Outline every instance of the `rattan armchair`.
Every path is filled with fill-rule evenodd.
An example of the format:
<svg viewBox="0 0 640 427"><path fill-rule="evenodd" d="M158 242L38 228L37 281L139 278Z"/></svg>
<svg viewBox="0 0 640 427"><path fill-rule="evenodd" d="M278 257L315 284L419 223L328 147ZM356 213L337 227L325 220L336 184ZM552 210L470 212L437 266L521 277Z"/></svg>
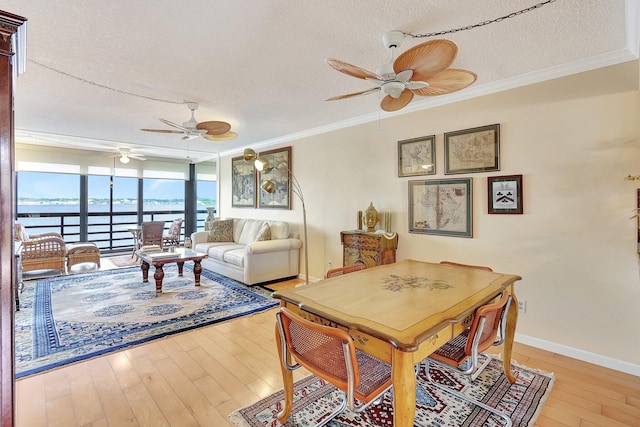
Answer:
<svg viewBox="0 0 640 427"><path fill-rule="evenodd" d="M60 234L53 232L29 235L23 225L16 223L16 239L20 241L21 245L20 254L21 264L23 272L37 270L60 270L62 274L66 273L65 267L66 253L65 243Z"/></svg>

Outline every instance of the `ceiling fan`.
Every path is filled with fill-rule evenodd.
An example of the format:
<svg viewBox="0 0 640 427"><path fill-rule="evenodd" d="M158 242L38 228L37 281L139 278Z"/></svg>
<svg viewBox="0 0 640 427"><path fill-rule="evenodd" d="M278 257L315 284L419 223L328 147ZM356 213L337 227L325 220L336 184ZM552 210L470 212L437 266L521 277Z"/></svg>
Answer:
<svg viewBox="0 0 640 427"><path fill-rule="evenodd" d="M457 54L457 45L452 41L441 39L433 40L417 45L401 54L394 60L394 49L399 47L405 35L400 31L391 31L383 35L383 44L391 50L391 61L378 68L375 73L336 59L327 59L328 64L333 68L345 74L375 83L378 86L362 91L330 98L326 101L338 100L380 91L385 95L380 104L382 109L386 111L394 111L402 109L411 102L415 95L424 96L432 96L446 94L460 90L467 87L476 81L477 75L473 72L461 69L448 68L453 62Z"/></svg>
<svg viewBox="0 0 640 427"><path fill-rule="evenodd" d="M145 161L146 159L144 155L135 154L130 151L129 149L123 148L118 150L120 151L119 152L110 156L115 158L119 157L119 161L124 164L130 163L130 159L134 159L142 161Z"/></svg>
<svg viewBox="0 0 640 427"><path fill-rule="evenodd" d="M183 140L190 140L198 137L202 137L208 140L221 141L233 139L238 135L234 132L230 131L231 127L229 123L220 121L213 121L197 122L194 113L198 108L198 104L194 102L185 102L191 112L191 116L189 120L182 123L182 125L160 118L160 121L179 130L161 129L140 129L143 131L161 133L172 133L183 134Z"/></svg>

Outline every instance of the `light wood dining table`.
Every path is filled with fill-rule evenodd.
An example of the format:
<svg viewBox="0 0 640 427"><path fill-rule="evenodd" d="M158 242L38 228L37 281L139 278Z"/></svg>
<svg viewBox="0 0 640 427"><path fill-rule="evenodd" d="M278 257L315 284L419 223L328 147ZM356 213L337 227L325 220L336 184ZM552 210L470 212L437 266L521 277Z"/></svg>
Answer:
<svg viewBox="0 0 640 427"><path fill-rule="evenodd" d="M356 347L392 365L394 423L395 427L413 427L416 398L416 379L414 366L452 338L465 330L464 320L477 309L503 292L511 294L513 300L509 307L503 351L503 371L511 383L515 382L510 362L517 317L517 301L513 285L521 276L412 260L405 260L393 264L383 265L328 279L309 285L277 291L273 295L284 306L310 320L344 329L353 337ZM293 373L281 366L285 393L285 404L278 418L281 423L285 423L292 411L293 397ZM280 337L276 327L277 350L281 352Z"/></svg>

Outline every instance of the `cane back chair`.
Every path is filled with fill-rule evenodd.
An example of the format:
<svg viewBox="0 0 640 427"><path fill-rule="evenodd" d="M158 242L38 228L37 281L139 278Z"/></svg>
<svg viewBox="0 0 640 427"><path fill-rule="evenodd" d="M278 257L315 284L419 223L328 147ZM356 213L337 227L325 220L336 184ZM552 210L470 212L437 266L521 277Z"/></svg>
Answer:
<svg viewBox="0 0 640 427"><path fill-rule="evenodd" d="M392 386L391 366L355 348L353 340L346 331L312 322L282 307L276 315L281 341L282 365L290 371L302 366L315 375L329 382L345 393L342 404L317 426L319 427L324 425L347 408L353 412L362 412ZM289 365L290 354L297 363L293 365Z"/></svg>

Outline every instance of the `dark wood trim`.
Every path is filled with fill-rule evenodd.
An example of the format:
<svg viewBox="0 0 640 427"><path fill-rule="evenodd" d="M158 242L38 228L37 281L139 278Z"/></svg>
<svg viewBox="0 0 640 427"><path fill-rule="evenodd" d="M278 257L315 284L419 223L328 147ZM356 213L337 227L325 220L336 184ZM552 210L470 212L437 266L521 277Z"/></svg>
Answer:
<svg viewBox="0 0 640 427"><path fill-rule="evenodd" d="M13 218L15 197L14 196L14 157L15 153L14 140L13 91L13 72L11 59L14 54L11 44L11 37L27 19L0 10L0 338L1 342L0 359L0 378L1 382L0 397L0 410L2 426L13 426L15 422L14 344L14 295L13 290L16 274L13 257L14 251Z"/></svg>

